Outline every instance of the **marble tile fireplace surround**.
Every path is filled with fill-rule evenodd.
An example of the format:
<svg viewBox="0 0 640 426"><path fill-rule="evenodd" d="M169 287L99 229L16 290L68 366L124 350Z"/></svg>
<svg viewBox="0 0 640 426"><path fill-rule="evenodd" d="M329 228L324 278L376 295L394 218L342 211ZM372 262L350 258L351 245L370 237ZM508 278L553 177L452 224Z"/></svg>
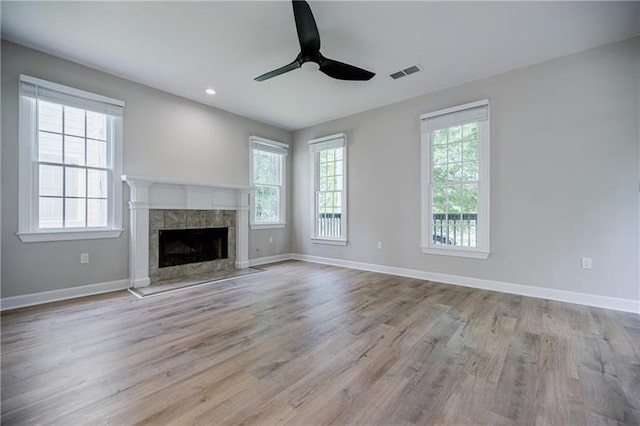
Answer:
<svg viewBox="0 0 640 426"><path fill-rule="evenodd" d="M130 265L131 287L143 287L157 281L232 268L242 269L248 267L248 186L214 185L195 183L164 181L163 180L128 176L122 176L122 180L130 186L130 249L129 253ZM228 228L228 258L182 265L159 268L158 260L159 252L159 230L193 229L193 228Z"/></svg>

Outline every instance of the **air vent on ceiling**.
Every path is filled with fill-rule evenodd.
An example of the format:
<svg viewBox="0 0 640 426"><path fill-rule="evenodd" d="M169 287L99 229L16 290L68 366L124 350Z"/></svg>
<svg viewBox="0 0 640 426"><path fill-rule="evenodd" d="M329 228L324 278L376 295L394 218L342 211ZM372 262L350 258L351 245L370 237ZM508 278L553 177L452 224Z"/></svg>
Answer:
<svg viewBox="0 0 640 426"><path fill-rule="evenodd" d="M418 72L421 71L421 70L418 65L414 65L399 71L389 74L390 77L395 80L399 79Z"/></svg>

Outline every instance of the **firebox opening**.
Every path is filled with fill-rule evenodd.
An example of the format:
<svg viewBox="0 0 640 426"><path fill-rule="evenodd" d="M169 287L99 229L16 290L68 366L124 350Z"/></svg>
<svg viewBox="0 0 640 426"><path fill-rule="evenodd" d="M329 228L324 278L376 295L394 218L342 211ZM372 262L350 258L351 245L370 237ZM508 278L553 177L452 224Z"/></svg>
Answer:
<svg viewBox="0 0 640 426"><path fill-rule="evenodd" d="M209 228L189 229L167 230L159 230L159 268L228 258L228 227L222 228Z"/></svg>

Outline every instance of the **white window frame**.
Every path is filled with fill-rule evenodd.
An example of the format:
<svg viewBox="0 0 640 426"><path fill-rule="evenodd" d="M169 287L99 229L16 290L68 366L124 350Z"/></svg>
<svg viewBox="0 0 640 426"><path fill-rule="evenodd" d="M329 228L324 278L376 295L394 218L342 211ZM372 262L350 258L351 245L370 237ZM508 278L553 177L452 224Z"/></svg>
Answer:
<svg viewBox="0 0 640 426"><path fill-rule="evenodd" d="M477 101L420 115L421 125L421 156L422 160L421 175L421 197L422 203L421 225L422 229L421 248L423 253L482 259L487 259L490 253L490 131L490 107L488 99ZM482 120L479 125L478 169L478 211L477 234L477 247L465 247L437 244L433 243L432 228L432 195L431 180L432 176L431 147L431 133L428 127L428 120L460 112L486 106L487 115L486 120Z"/></svg>
<svg viewBox="0 0 640 426"><path fill-rule="evenodd" d="M287 175L286 171L288 150L288 145L280 142L256 136L250 136L250 183L251 187L250 196L250 229L254 230L261 229L276 229L286 227L286 209ZM254 150L258 150L275 153L280 155L280 163L281 177L279 208L280 212L280 216L276 222L257 222L255 216L255 188L253 168Z"/></svg>
<svg viewBox="0 0 640 426"><path fill-rule="evenodd" d="M20 75L19 84L19 142L18 163L19 171L18 230L17 235L24 242L33 242L117 238L122 234L122 183L119 177L122 173L122 119L121 112L126 104L122 101L25 75ZM35 99L23 95L20 88L23 82L55 92L62 97L74 101L74 106L93 105L100 104L105 105L107 109L120 111L120 115L111 117L111 132L112 136L108 154L108 164L110 164L110 192L107 198L108 210L106 227L60 228L39 228L38 207L38 198L39 172L35 159L38 140Z"/></svg>
<svg viewBox="0 0 640 426"><path fill-rule="evenodd" d="M348 232L347 223L347 176L348 150L347 137L346 133L338 133L331 135L314 139L309 141L310 152L311 212L311 239L313 243L333 245L346 245ZM341 195L341 204L342 209L341 216L341 237L337 238L318 236L317 205L316 193L319 187L319 178L318 167L320 151L324 149L331 149L339 146L343 147L343 187Z"/></svg>

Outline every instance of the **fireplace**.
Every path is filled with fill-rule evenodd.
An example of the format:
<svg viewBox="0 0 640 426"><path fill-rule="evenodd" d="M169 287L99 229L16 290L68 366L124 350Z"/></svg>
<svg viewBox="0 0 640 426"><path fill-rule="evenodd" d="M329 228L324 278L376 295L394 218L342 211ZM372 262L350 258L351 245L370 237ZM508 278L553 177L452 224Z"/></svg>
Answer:
<svg viewBox="0 0 640 426"><path fill-rule="evenodd" d="M199 228L191 229L159 230L159 268L209 261L228 258L228 227L222 228Z"/></svg>
<svg viewBox="0 0 640 426"><path fill-rule="evenodd" d="M132 287L143 287L152 283L229 269L248 267L248 200L249 186L167 181L142 177L122 176L129 186L130 200L130 270ZM171 230L202 229L207 228L227 228L226 258L220 258L177 265L160 267L160 231ZM215 255L221 255L221 249Z"/></svg>

